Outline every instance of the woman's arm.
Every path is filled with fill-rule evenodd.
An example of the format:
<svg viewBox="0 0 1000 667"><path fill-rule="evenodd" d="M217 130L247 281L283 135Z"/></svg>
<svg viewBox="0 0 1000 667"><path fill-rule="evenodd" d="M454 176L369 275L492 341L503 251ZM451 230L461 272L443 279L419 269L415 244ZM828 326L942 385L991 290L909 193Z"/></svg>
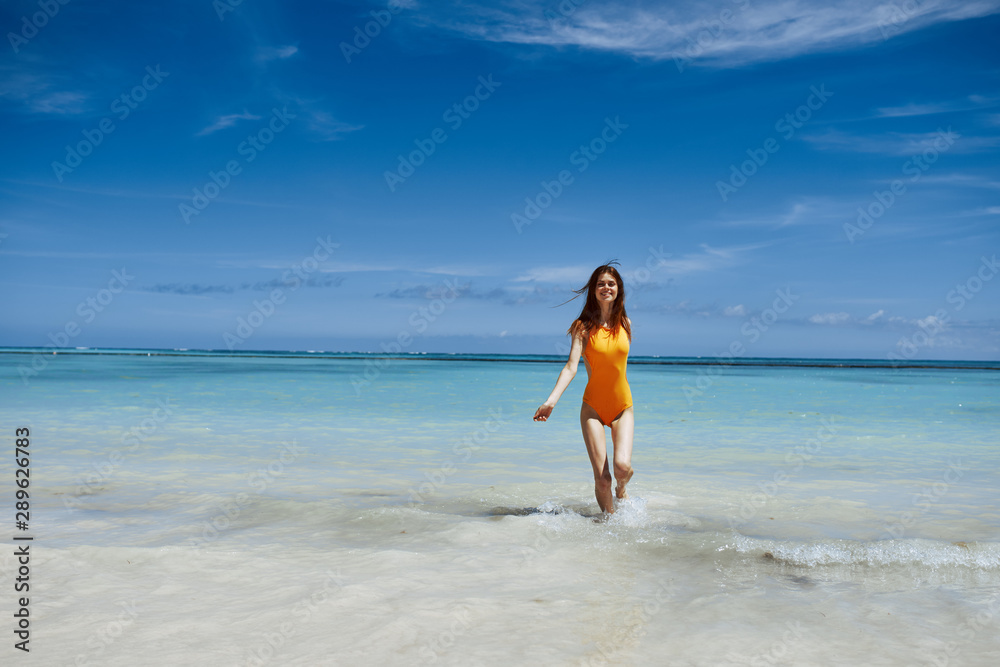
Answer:
<svg viewBox="0 0 1000 667"><path fill-rule="evenodd" d="M535 412L534 421L546 421L563 393L575 376L577 371L584 344L583 333L578 329L574 333L568 361L561 370L554 389L548 398Z"/></svg>

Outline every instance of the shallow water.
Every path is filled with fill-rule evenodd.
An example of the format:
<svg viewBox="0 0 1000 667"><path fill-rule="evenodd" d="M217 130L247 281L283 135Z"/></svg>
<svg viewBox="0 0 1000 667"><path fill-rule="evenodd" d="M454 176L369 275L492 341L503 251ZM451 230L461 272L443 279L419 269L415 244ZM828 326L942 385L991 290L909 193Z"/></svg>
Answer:
<svg viewBox="0 0 1000 667"><path fill-rule="evenodd" d="M724 368L629 366L637 424L630 496L610 518L599 515L577 417L585 379L577 377L546 424L530 419L555 382L559 365L529 362L58 355L25 384L17 371L25 355L0 354L3 424L32 429L32 652L16 659L38 665L222 664L229 665L448 664L631 665L1000 665L1000 447L1000 372L974 369ZM13 548L0 557L4 609L12 609ZM8 489L14 468L6 456L0 474Z"/></svg>

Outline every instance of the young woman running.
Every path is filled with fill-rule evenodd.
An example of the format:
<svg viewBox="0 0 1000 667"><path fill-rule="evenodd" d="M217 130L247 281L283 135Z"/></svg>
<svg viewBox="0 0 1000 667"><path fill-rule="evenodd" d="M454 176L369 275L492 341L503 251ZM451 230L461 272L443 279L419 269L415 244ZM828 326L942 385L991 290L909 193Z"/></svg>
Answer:
<svg viewBox="0 0 1000 667"><path fill-rule="evenodd" d="M579 295L586 290L587 298L580 315L567 331L573 338L568 361L560 372L556 385L546 401L538 408L534 416L534 421L546 421L562 394L576 375L579 360L582 354L588 374L580 415L583 436L593 469L596 499L602 511L610 514L615 511L612 493L612 475L607 458L604 426L611 426L614 449L613 467L616 484L615 495L620 499L627 498L626 487L634 472L630 464L634 425L631 393L626 376L626 365L631 339L630 321L625 312L625 292L619 272L612 265L618 263L613 261L596 268L586 286L574 291Z"/></svg>

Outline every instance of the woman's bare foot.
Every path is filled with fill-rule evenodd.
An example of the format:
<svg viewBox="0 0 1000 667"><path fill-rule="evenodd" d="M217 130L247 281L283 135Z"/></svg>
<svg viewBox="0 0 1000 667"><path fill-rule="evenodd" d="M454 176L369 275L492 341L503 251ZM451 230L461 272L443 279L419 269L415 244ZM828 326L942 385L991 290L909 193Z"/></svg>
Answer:
<svg viewBox="0 0 1000 667"><path fill-rule="evenodd" d="M625 499L629 498L626 490L626 486L634 474L634 470L630 467L627 473L624 477L618 479L615 491L615 494L618 499Z"/></svg>
<svg viewBox="0 0 1000 667"><path fill-rule="evenodd" d="M595 486L595 495L599 506L602 511L608 513L614 513L614 504L611 489L611 480L609 475L609 478L598 480Z"/></svg>

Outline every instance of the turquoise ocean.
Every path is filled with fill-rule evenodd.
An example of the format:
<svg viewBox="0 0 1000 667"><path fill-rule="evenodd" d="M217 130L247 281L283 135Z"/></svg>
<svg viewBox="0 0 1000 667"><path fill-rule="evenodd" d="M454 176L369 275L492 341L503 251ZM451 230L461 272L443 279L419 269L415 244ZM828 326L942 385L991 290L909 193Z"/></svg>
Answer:
<svg viewBox="0 0 1000 667"><path fill-rule="evenodd" d="M0 459L0 495L7 500L7 543L0 558L3 664L58 665L961 665L996 667L1000 653L1000 363L751 360L724 366L707 360L634 357L627 368L636 413L631 494L610 517L600 516L578 418L587 372L582 368L546 423L531 418L552 389L564 358L540 356L277 353L2 348L0 352L0 417L9 453ZM30 654L12 649L18 567L13 538L30 534ZM15 428L30 429L30 529L14 529Z"/></svg>

